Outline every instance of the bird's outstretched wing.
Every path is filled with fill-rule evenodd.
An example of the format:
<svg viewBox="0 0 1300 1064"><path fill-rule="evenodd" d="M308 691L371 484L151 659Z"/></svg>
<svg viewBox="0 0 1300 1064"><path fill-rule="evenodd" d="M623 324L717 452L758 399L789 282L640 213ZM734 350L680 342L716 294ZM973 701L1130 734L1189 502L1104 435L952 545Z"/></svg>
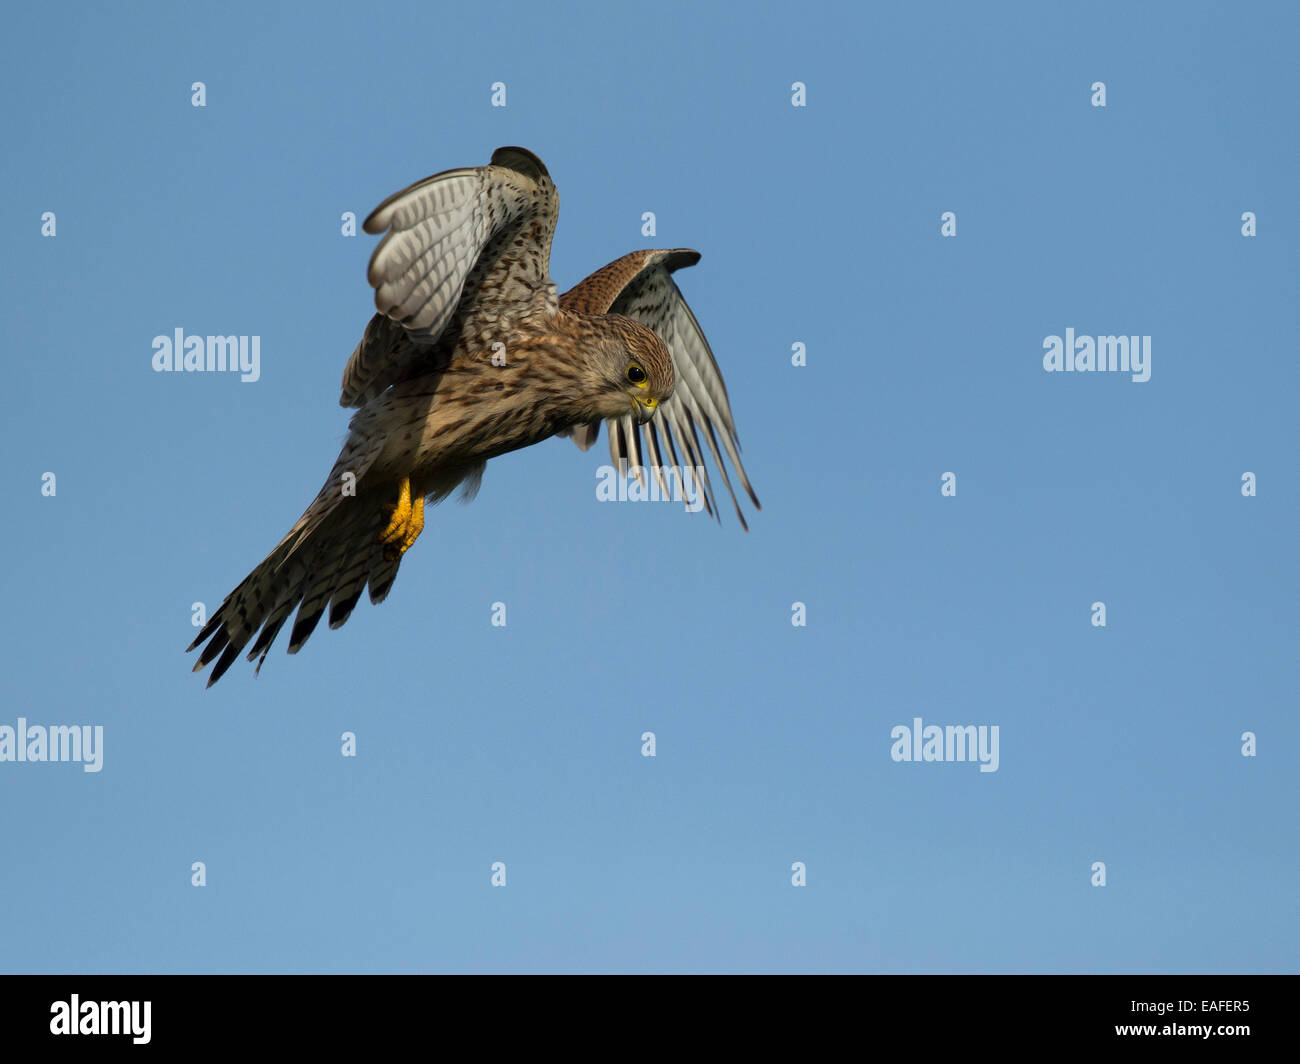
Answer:
<svg viewBox="0 0 1300 1064"><path fill-rule="evenodd" d="M368 272L378 310L344 369L340 400L342 406L359 406L391 386L426 369L424 364L446 354L438 345L441 339L468 331L504 339L528 317L553 318L557 304L549 270L551 243L558 215L558 194L542 161L525 148L497 148L488 166L450 170L428 177L387 198L364 220L363 230L374 235L388 230L371 257Z"/></svg>
<svg viewBox="0 0 1300 1064"><path fill-rule="evenodd" d="M674 468L679 484L686 465L698 480L708 512L720 518L703 458L701 434L724 481L743 528L748 528L721 454L724 449L754 507L761 508L741 463L739 442L722 375L697 320L670 275L679 268L695 265L700 253L689 249L639 251L630 253L590 275L560 298L561 309L591 314L616 313L638 321L659 333L672 356L676 384L673 396L659 405L658 417L639 427L629 415L607 421L611 456L617 468L625 460L629 469L643 469L647 458L658 478L662 467ZM580 448L587 450L599 436L599 423L580 427L569 433Z"/></svg>

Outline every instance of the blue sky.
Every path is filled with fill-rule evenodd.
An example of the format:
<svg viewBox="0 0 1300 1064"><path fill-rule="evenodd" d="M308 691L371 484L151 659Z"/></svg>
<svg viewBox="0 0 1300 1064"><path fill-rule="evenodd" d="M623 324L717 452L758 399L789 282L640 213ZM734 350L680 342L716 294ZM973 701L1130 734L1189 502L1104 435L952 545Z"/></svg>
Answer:
<svg viewBox="0 0 1300 1064"><path fill-rule="evenodd" d="M753 6L741 16L720 6L664 3L651 10L569 5L141 5L11 11L1 69L6 350L3 697L0 722L103 726L103 767L1 762L3 972L467 972L500 971L1209 972L1297 970L1296 473L1299 19L1292 4ZM375 239L340 235L340 220L430 172L482 163L506 143L530 147L547 162L562 197L551 271L562 289L629 249L692 246L703 260L678 278L725 372L750 477L763 503L748 532L668 504L597 503L595 473L607 454L554 440L491 462L478 500L434 509L389 598L286 657L283 636L257 679L242 661L211 691L190 671L191 603L212 608L277 542L321 485L347 429L338 376L373 310L364 270ZM175 330L261 336L261 378L152 372L152 338ZM1066 332L1151 336L1151 378L1043 371L1043 341ZM891 728L923 723L998 727L999 765L894 762Z"/></svg>

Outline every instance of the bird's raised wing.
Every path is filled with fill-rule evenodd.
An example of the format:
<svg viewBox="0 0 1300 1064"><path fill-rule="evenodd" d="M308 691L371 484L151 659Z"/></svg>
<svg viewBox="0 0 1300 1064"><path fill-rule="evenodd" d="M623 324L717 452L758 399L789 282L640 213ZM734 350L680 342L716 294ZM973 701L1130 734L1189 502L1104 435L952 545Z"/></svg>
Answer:
<svg viewBox="0 0 1300 1064"><path fill-rule="evenodd" d="M635 320L657 331L672 355L675 380L674 395L659 405L658 416L641 427L629 416L608 420L610 452L616 467L637 470L642 478L647 457L664 490L661 468L672 468L680 485L686 465L700 485L707 511L720 518L704 461L701 434L725 483L742 526L748 528L720 452L724 449L754 507L761 508L738 455L740 448L724 382L710 348L697 321L670 274L699 261L699 253L689 249L636 251L612 262L582 281L560 298L561 309L591 314L616 313ZM580 427L569 433L580 448L587 450L599 436L599 423Z"/></svg>
<svg viewBox="0 0 1300 1064"><path fill-rule="evenodd" d="M488 166L450 170L429 177L385 199L362 224L365 233L387 232L371 256L368 273L378 311L343 371L340 405L355 407L421 370L423 362L438 358L440 341L469 329L484 333L485 348L494 334L503 340L524 318L554 316L557 304L549 270L550 247L558 214L558 194L542 161L524 148L497 148Z"/></svg>

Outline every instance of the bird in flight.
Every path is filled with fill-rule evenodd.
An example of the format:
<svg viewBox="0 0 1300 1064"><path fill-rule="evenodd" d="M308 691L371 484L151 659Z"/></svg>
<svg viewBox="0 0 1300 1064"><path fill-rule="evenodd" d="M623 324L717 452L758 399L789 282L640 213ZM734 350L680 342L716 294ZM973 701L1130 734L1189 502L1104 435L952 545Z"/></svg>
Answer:
<svg viewBox="0 0 1300 1064"><path fill-rule="evenodd" d="M712 454L742 525L747 526L722 457L724 450L754 506L759 506L739 458L739 443L722 376L703 333L670 274L700 260L693 249L641 250L612 261L559 298L548 267L558 212L558 192L540 158L521 147L503 147L494 152L489 165L441 172L388 197L364 222L365 233L383 234L367 270L377 310L343 371L340 405L357 408L344 446L322 489L281 542L226 598L188 649L202 647L195 672L215 662L207 685L217 682L248 644L259 670L276 636L296 608L288 653L300 649L328 608L331 629L344 624L366 587L374 604L387 597L403 556L423 530L425 504L441 502L459 487L466 499L475 495L488 459L558 435L571 437L584 451L594 443L604 420L615 466L643 478L643 455L655 474L692 472L710 515L718 508L703 460L704 446Z"/></svg>

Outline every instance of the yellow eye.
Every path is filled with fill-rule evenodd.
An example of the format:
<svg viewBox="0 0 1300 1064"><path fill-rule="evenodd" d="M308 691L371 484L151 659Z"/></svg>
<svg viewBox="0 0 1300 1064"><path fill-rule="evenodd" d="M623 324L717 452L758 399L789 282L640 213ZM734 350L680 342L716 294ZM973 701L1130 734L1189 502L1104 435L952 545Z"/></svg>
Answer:
<svg viewBox="0 0 1300 1064"><path fill-rule="evenodd" d="M635 363L630 363L626 371L627 379L632 383L641 388L647 387L647 376L644 370L640 366Z"/></svg>

